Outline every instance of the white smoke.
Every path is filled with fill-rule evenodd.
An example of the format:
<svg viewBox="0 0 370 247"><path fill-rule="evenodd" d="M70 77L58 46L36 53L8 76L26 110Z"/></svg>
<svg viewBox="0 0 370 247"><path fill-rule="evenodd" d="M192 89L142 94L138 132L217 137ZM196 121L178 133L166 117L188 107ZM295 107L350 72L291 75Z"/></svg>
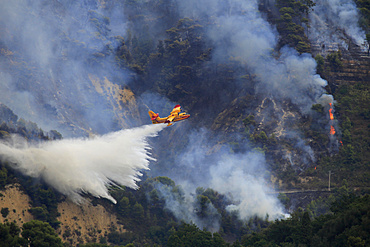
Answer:
<svg viewBox="0 0 370 247"><path fill-rule="evenodd" d="M335 43L340 44L345 47L348 45L344 43L345 36L344 38L343 33L336 30L342 30L355 41L356 45L361 45L364 43L365 33L359 26L359 12L353 0L317 0L312 12L310 12L311 28L309 28L309 39L324 45L328 45L331 43Z"/></svg>
<svg viewBox="0 0 370 247"><path fill-rule="evenodd" d="M216 20L218 25L213 28L209 31L209 37L216 46L215 51L216 59L227 59L229 56L238 58L245 63L250 72L255 73L258 81L257 90L263 95L272 95L276 98L281 99L288 99L294 104L298 106L303 114L307 114L311 106L324 92L323 88L328 83L316 74L316 63L310 54L304 54L300 55L294 49L287 47L281 48L279 58L273 57L273 50L277 44L278 35L275 29L256 11L258 7L256 2L248 2L248 4L238 1L232 1L235 5L239 4L241 9L233 15L225 15L219 16Z"/></svg>
<svg viewBox="0 0 370 247"><path fill-rule="evenodd" d="M273 219L280 218L284 211L282 206L278 199L273 194L269 194L272 190L265 178L265 160L262 154L251 152L243 154L238 154L222 156L217 164L211 167L210 166L211 182L211 187L220 192L227 195L234 203L227 207L228 211L233 211L237 210L241 219L246 220L252 217L257 216L263 218L268 214Z"/></svg>
<svg viewBox="0 0 370 247"><path fill-rule="evenodd" d="M179 166L192 163L191 172L193 176L191 180L186 179L181 181L181 175L178 175L179 183L186 190L182 200L166 186L159 184L155 186L160 197L165 200L165 208L171 211L177 219L190 223L194 223L199 227L214 232L219 230L221 215L210 201L206 204L205 217L201 217L197 214L200 209L194 193L197 187L211 188L218 193L225 195L228 201L233 203L226 206L226 210L230 212L236 212L241 220L247 220L252 217L257 216L264 219L268 215L271 220L281 218L284 214L284 208L273 192L274 191L266 178L268 174L265 167L265 158L261 153L255 152L248 152L240 154L235 154L225 151L214 153L208 156L206 153L207 149L197 149L197 151L191 151L184 156L188 158L194 156L199 158L186 161L178 159Z"/></svg>
<svg viewBox="0 0 370 247"><path fill-rule="evenodd" d="M174 195L169 190L158 189L162 196L166 201L166 208L170 210L177 218L189 222L195 223L200 227L206 227L207 229L218 230L220 223L221 215L213 210L214 206L210 203L207 209L207 213L213 217L200 218L196 213L195 197L198 187L209 188L225 196L231 204L226 206L228 211L237 211L242 220L247 220L251 217L257 216L263 218L268 214L272 220L281 217L284 213L284 209L274 193L269 193L274 191L269 181L270 174L267 170L265 156L261 153L252 151L248 151L240 153L234 153L229 145L217 145L217 139L212 141L211 133L203 129L193 132L189 134L189 144L183 153L178 154L174 162L176 166L174 173L169 175L172 178L185 190L184 202L179 203ZM177 172L181 169L181 173Z"/></svg>
<svg viewBox="0 0 370 247"><path fill-rule="evenodd" d="M178 1L180 8L184 15L200 19L205 16L211 17L215 24L208 27L207 38L214 46L212 57L214 61L223 63L229 59L234 58L241 62L248 69L250 73L256 75L258 80L257 93L264 95L274 96L275 99L286 100L290 100L293 104L297 105L303 114L307 114L310 110L310 108L325 91L323 88L328 83L316 74L316 63L310 54L300 54L292 48L285 47L279 51L279 56L273 52L278 42L279 35L274 27L263 17L258 9L258 1L243 1L237 0L212 2L214 1L201 0L199 1L191 1L192 5L188 2ZM199 5L203 6L198 8L192 7Z"/></svg>
<svg viewBox="0 0 370 247"><path fill-rule="evenodd" d="M328 107L331 102L331 104L335 103L334 97L332 95L324 94L323 94L318 101L318 103L322 105L324 107Z"/></svg>
<svg viewBox="0 0 370 247"><path fill-rule="evenodd" d="M207 38L215 47L212 54L212 59L223 62L231 57L239 58L250 72L257 75L258 85L258 92L264 95L272 95L274 99L282 101L289 100L300 108L302 113L307 113L324 91L325 81L315 73L316 62L308 54L299 55L291 48L282 49L279 58L273 52L278 40L278 35L275 29L262 17L256 0L251 1L229 0L231 1L191 0L189 1L178 1L179 9L184 15L200 19L205 16L210 17L214 23L208 30ZM122 131L91 139L73 139L41 144L37 146L13 146L2 143L0 147L0 155L28 176L41 177L59 191L77 202L82 200L80 193L84 192L114 201L107 191L107 187L111 182L135 188L140 169L147 169L150 158L145 137L155 135L163 126L148 127ZM65 5L65 17L58 22L49 22L57 26L48 26L48 19L39 13L39 5L23 4L27 1L20 1L17 6L0 4L2 22L8 25L5 30L14 33L1 40L10 47L20 51L25 45L27 55L34 59L40 67L45 67L47 77L56 81L60 92L64 96L51 101L56 104L72 101L71 106L78 108L78 105L93 105L92 109L95 114L86 119L106 123L105 119L110 119L103 104L97 104L86 91L89 85L86 78L79 72L90 69L83 63L95 52L101 51L106 43L92 35L91 25L80 25L88 21L88 7L72 1ZM229 206L229 210L238 209L240 216L244 219L254 215L264 217L266 213L272 216L281 214L283 210L277 198L267 193L268 183L266 178L265 161L262 155L250 152L239 155L228 152L209 156L208 140L199 141L200 136L195 134L190 141L189 148L183 155L177 155L171 179L175 177L184 186L189 185L194 189L198 186L211 187L229 196L235 203ZM70 47L62 42L56 42L51 45L45 41L59 41L56 35L64 32L71 42L82 44L88 51L81 58L76 54L68 54ZM112 27L114 35L120 34L126 28L119 11L114 11L111 25L122 24ZM29 20L42 24L33 30L24 30L20 27ZM171 210L178 210L177 216L185 215L186 208L169 203ZM68 58L68 62L63 66L59 63L55 66L49 65L55 56L61 60ZM83 91L79 102L73 99ZM62 81L58 81L58 75L66 74ZM73 21L82 16L85 22ZM33 51L40 51L41 43L46 48L40 52ZM62 15L51 15L48 17L59 17ZM101 9L91 8L99 13ZM32 46L27 47L30 38ZM190 213L191 217L185 216L192 220L194 215ZM20 39L9 39L12 37L20 37ZM83 36L82 31L88 33Z"/></svg>
<svg viewBox="0 0 370 247"><path fill-rule="evenodd" d="M192 0L188 1L176 1L183 16L199 20L208 19L213 23L206 26L207 41L213 46L212 55L213 62L220 63L226 63L231 58L240 62L248 72L256 76L257 84L256 90L258 94L273 98L280 106L285 102L290 102L299 109L302 114L310 114L311 106L319 101L325 91L326 81L316 74L316 63L310 54L300 54L291 47L283 47L277 55L275 50L278 40L278 34L275 28L265 20L258 9L258 1L247 1L233 0L227 1ZM241 219L245 219L257 215L264 218L268 214L273 218L280 217L284 211L278 199L273 195L268 193L269 189L268 173L265 167L265 160L263 155L252 152L246 152L242 154L220 151L211 151L216 145L210 143L209 139L200 132L190 136L188 149L176 159L176 166L183 171L179 174L171 174L170 177L175 179L177 183L182 185L186 191L193 191L199 186L211 188L228 196L235 203L227 208L231 211L237 210ZM304 158L311 161L316 161L312 149L298 136L294 137L298 148L305 153ZM187 215L182 212L175 215Z"/></svg>
<svg viewBox="0 0 370 247"><path fill-rule="evenodd" d="M141 175L141 170L148 169L150 161L154 160L149 152L150 148L147 142L146 138L156 136L158 132L165 128L165 125L147 125L138 128L128 129L89 139L80 138L46 142L35 145L29 145L25 140L15 136L10 141L0 143L0 157L2 161L8 162L11 167L20 171L25 175L42 179L61 193L67 196L76 203L80 203L84 200L80 193L88 193L96 197L107 198L116 204L116 200L108 194L108 187L113 184L137 189L136 183Z"/></svg>
<svg viewBox="0 0 370 247"><path fill-rule="evenodd" d="M57 129L65 136L76 136L76 129L91 130L96 133L103 134L117 128L111 128L119 122L119 127L129 126L121 122L127 119L117 121L117 112L111 112L113 101L109 97L105 97L97 92L97 82L107 80L113 84L124 84L128 82L126 71L118 70L115 66L114 56L113 52L120 44L113 36L126 34L126 24L123 14L122 6L117 6L112 10L102 8L100 1L41 1L14 0L16 1L0 1L0 75L0 101L9 107L20 117L37 123L43 129Z"/></svg>
<svg viewBox="0 0 370 247"><path fill-rule="evenodd" d="M261 83L258 87L260 93L269 93L280 99L288 99L295 105L299 107L301 113L306 114L310 113L311 106L317 102L317 101L325 91L324 88L328 83L316 74L316 61L308 54L303 54L299 55L294 49L287 47L281 50L282 55L280 56L279 60L271 60L264 63L265 67L258 66L256 69L261 80Z"/></svg>
<svg viewBox="0 0 370 247"><path fill-rule="evenodd" d="M169 187L159 183L155 185L156 190L160 193L158 194L165 202L165 208L171 212L172 212L176 219L183 221L187 223L193 223L197 225L201 229L207 229L208 231L215 232L219 230L220 224L220 220L221 216L217 210L211 202L207 203L205 211L207 216L200 217L196 214L200 211L200 202L196 200L198 198L194 198L193 195L187 194L184 195L183 198L179 198L178 194L173 193L173 191Z"/></svg>

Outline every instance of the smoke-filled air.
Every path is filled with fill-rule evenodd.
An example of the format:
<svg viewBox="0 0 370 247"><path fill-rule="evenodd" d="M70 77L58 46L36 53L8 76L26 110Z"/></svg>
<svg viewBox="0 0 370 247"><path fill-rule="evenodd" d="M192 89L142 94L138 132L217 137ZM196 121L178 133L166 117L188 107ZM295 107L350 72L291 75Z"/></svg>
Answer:
<svg viewBox="0 0 370 247"><path fill-rule="evenodd" d="M309 35L310 39L321 45L328 45L333 43L337 46L340 45L346 47L350 46L351 40L346 42L345 36L350 37L355 44L360 45L364 44L365 32L358 26L359 12L354 1L350 0L343 0L339 1L333 0L321 0L315 1L316 5L310 15L311 23L311 27L309 30ZM329 24L331 28L329 30ZM332 28L334 26L337 28Z"/></svg>
<svg viewBox="0 0 370 247"><path fill-rule="evenodd" d="M45 142L37 144L29 144L23 139L18 136L14 136L6 142L0 142L0 156L2 161L8 162L11 167L19 171L25 175L42 179L58 191L77 203L83 202L82 193L88 193L94 196L108 199L116 204L116 199L109 195L108 189L110 185L126 186L137 190L136 182L140 180L141 171L148 170L150 161L154 160L151 155L149 146L147 142L147 138L156 136L166 125L147 125L141 127L114 132L109 134L88 139L84 138L67 139L50 142Z"/></svg>
<svg viewBox="0 0 370 247"><path fill-rule="evenodd" d="M347 126L346 137L349 144L365 127L351 136L350 132L358 122L348 119L356 115L366 118L369 114L351 106L352 89L365 92L364 85L341 88L348 78L354 84L357 63L352 61L362 55L350 56L348 48L364 46L365 33L359 25L359 7L351 0L284 1L280 0L81 0L0 0L0 118L0 158L1 164L51 187L77 204L86 202L86 195L110 200L109 206L124 216L120 220L144 225L151 234L161 228L175 229L171 221L190 223L213 232L223 232L233 240L240 238L249 219L282 219L295 204L278 199L279 192L296 188L305 189L314 184L313 192L325 187L329 169L335 170L334 158L340 151L341 136ZM175 105L181 105L181 111L186 117L168 127L169 119L159 122L155 119L169 116ZM346 124L341 124L335 93L344 99L345 104L340 105ZM345 62L339 51L329 59L324 56L339 48L346 52L352 62ZM368 77L367 65L358 69L364 75ZM354 144L341 153L353 153ZM342 165L341 172L356 170ZM351 156L347 165L360 159ZM350 74L340 70L346 66ZM161 219L167 222L159 227Z"/></svg>

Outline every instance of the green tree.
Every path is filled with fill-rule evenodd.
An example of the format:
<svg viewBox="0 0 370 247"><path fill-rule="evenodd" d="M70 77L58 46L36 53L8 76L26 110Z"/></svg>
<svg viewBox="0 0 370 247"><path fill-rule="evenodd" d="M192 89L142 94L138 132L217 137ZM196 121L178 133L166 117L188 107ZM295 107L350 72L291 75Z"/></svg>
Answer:
<svg viewBox="0 0 370 247"><path fill-rule="evenodd" d="M125 196L118 202L118 211L120 215L125 217L129 215L130 209L130 205L129 198Z"/></svg>
<svg viewBox="0 0 370 247"><path fill-rule="evenodd" d="M206 212L208 205L210 202L210 201L207 196L202 195L198 195L197 198L197 200L199 204L199 210L198 215L201 217L206 217Z"/></svg>
<svg viewBox="0 0 370 247"><path fill-rule="evenodd" d="M349 236L347 242L347 246L352 247L365 247L366 245L366 241L361 239L361 237L359 237Z"/></svg>
<svg viewBox="0 0 370 247"><path fill-rule="evenodd" d="M264 143L266 142L268 138L265 132L263 131L262 130L258 136L258 140L259 140Z"/></svg>
<svg viewBox="0 0 370 247"><path fill-rule="evenodd" d="M5 207L7 208L1 208L1 212L0 210L2 217L6 218L8 216L9 212L9 208Z"/></svg>
<svg viewBox="0 0 370 247"><path fill-rule="evenodd" d="M26 243L25 239L24 239L19 236L20 234L20 229L14 222L8 223L9 222L2 224L0 222L0 245L3 247L10 247L27 246Z"/></svg>
<svg viewBox="0 0 370 247"><path fill-rule="evenodd" d="M45 206L41 207L34 207L29 209L28 211L38 220L42 221L46 221L48 219L49 215L49 214Z"/></svg>
<svg viewBox="0 0 370 247"><path fill-rule="evenodd" d="M203 231L193 224L189 224L183 223L177 231L172 232L168 240L167 246L172 247L186 246L203 247L220 247L227 246L225 241L221 238L219 234L212 234L207 231Z"/></svg>
<svg viewBox="0 0 370 247"><path fill-rule="evenodd" d="M312 229L311 220L308 212L306 210L303 215L301 219L300 232L300 238L298 242L298 243L302 244L306 244L308 246L310 243L312 235Z"/></svg>
<svg viewBox="0 0 370 247"><path fill-rule="evenodd" d="M32 199L32 203L33 207L29 211L35 216L37 220L46 221L54 228L58 227L60 223L56 218L60 215L58 211L58 198L59 194L49 187L45 186L47 185L39 184L33 185L25 184L24 187L27 191ZM30 183L31 179L26 182Z"/></svg>
<svg viewBox="0 0 370 247"><path fill-rule="evenodd" d="M278 197L277 197L284 206L287 207L290 201L289 197L284 193L279 193Z"/></svg>
<svg viewBox="0 0 370 247"><path fill-rule="evenodd" d="M28 246L33 247L48 247L53 246L58 247L62 247L63 245L61 240L58 236L53 228L46 222L44 222L36 220L33 220L24 224L23 223L23 228L22 235L24 239L26 239Z"/></svg>
<svg viewBox="0 0 370 247"><path fill-rule="evenodd" d="M132 214L133 216L136 221L139 222L144 218L144 209L142 205L137 202L136 202L134 206L133 205Z"/></svg>
<svg viewBox="0 0 370 247"><path fill-rule="evenodd" d="M3 189L5 186L7 182L8 177L8 173L7 169L3 166L2 165L0 172L0 189Z"/></svg>
<svg viewBox="0 0 370 247"><path fill-rule="evenodd" d="M289 45L293 47L300 53L309 53L311 48L307 37L304 32L304 27L301 25L304 24L309 29L308 14L312 9L315 4L310 0L301 1L287 0L277 0L277 6L279 9L280 17L277 21L277 28L281 36L279 43L280 46Z"/></svg>
<svg viewBox="0 0 370 247"><path fill-rule="evenodd" d="M324 71L324 65L325 61L323 57L323 55L322 57L319 53L317 56L316 54L315 60L317 64L316 70L318 74L322 74Z"/></svg>
<svg viewBox="0 0 370 247"><path fill-rule="evenodd" d="M334 71L340 71L342 69L341 52L339 51L335 52L334 52L328 55L327 56L327 60L328 60L331 67Z"/></svg>

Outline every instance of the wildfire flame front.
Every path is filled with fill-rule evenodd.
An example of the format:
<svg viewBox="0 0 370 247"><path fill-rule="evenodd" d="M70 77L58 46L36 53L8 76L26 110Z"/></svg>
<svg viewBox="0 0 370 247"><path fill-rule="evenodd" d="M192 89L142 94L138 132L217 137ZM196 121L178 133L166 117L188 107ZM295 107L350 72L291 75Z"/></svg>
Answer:
<svg viewBox="0 0 370 247"><path fill-rule="evenodd" d="M330 104L329 114L330 120L334 120L333 114L332 111L333 110L332 107L332 103L328 103Z"/></svg>
<svg viewBox="0 0 370 247"><path fill-rule="evenodd" d="M330 135L334 135L335 134L335 130L333 126L331 124L330 128L331 127L330 131Z"/></svg>
<svg viewBox="0 0 370 247"><path fill-rule="evenodd" d="M334 120L334 117L332 111L333 111L332 104L333 103L329 103L330 106L329 113L330 120ZM332 124L331 126L330 124L330 135L334 135L335 133L335 129Z"/></svg>

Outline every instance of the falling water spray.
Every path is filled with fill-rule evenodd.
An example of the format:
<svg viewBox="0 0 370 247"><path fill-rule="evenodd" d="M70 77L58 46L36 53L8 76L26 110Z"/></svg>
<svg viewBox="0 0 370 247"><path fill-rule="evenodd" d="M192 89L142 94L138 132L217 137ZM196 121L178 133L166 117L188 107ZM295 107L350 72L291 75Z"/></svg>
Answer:
<svg viewBox="0 0 370 247"><path fill-rule="evenodd" d="M80 203L84 201L80 193L88 193L99 198L105 198L116 204L116 200L108 193L108 186L113 185L126 186L135 189L139 188L136 183L141 175L141 171L149 169L150 161L154 160L151 155L147 138L156 136L158 132L165 128L165 125L147 125L137 128L127 129L88 139L81 138L44 142L34 145L28 144L24 139L14 135L9 141L0 143L0 159L8 163L13 168L20 171L25 175L42 179L51 186L61 193L65 195L75 202Z"/></svg>

